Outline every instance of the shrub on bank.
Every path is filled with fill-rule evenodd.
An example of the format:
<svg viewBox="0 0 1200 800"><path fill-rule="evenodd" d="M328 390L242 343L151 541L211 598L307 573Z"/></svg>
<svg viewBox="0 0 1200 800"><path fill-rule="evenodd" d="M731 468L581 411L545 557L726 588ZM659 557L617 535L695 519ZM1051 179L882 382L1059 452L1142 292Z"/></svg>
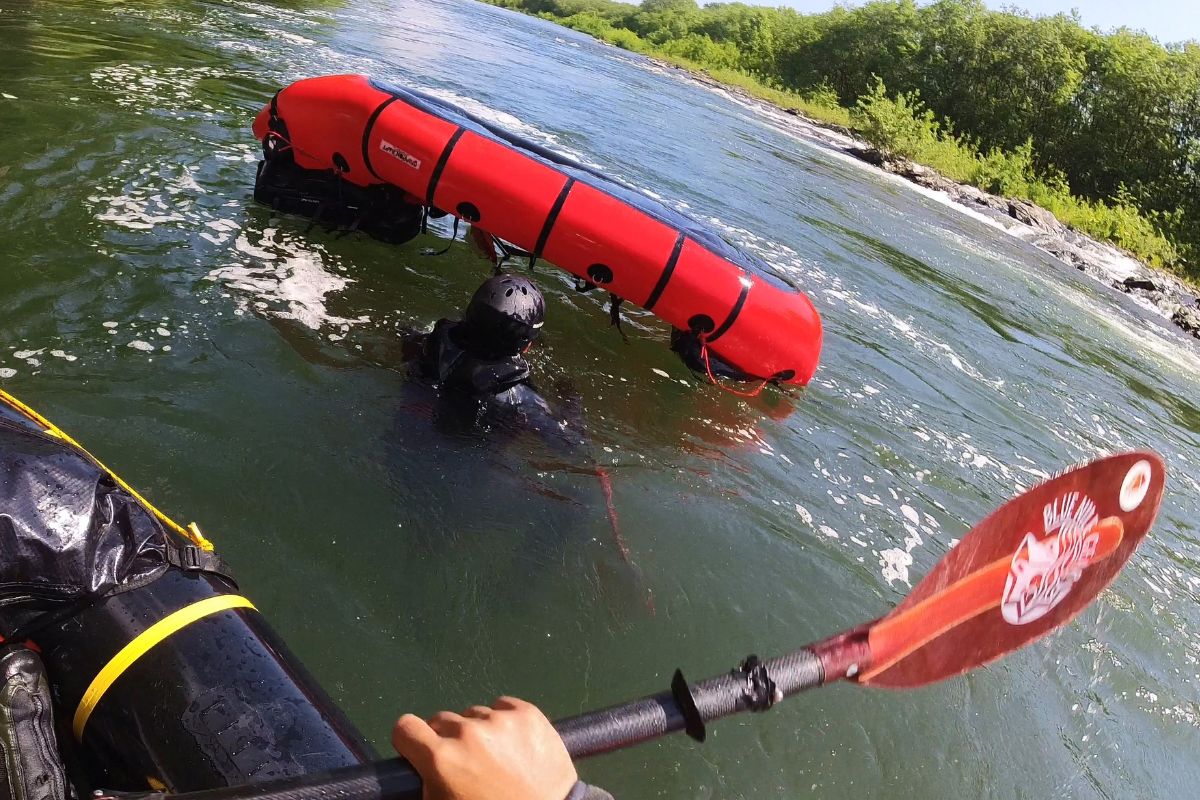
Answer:
<svg viewBox="0 0 1200 800"><path fill-rule="evenodd" d="M931 167L959 183L967 183L990 193L1030 201L1052 212L1062 223L1097 239L1112 242L1157 267L1180 267L1180 252L1164 235L1160 222L1140 210L1124 186L1111 201L1092 201L1073 195L1064 176L1058 171L1037 169L1032 137L1010 152L994 147L983 153L966 138L956 136L948 123L940 123L915 92L890 96L882 80L877 78L873 89L859 98L850 114L852 125L860 135L889 158L903 158Z"/></svg>
<svg viewBox="0 0 1200 800"><path fill-rule="evenodd" d="M1066 177L1036 148L1035 136L982 148L976 127L971 137L959 134L950 120L936 115L917 89L892 94L876 74L858 84L867 90L855 99L846 75L834 70L835 86L828 73L805 76L801 66L816 58L810 51L855 13L785 17L792 22L822 20L832 28L824 32L815 28L776 29L771 26L780 19L773 10L733 5L699 7L691 0L646 0L639 7L611 0L483 0L493 4L521 10L567 26L627 50L647 54L740 88L760 99L826 123L852 128L884 154L932 167L949 178L999 195L1028 200L1052 212L1062 223L1098 239L1116 243L1147 263L1172 269L1188 280L1196 281L1195 269L1188 268L1200 258L1200 237L1182 205L1171 212L1151 209L1143 183L1136 198L1124 188L1102 195L1108 199L1087 199L1073 193ZM909 61L892 59L878 64L897 73L902 85L914 85L914 74L902 69ZM850 55L837 47L816 61L830 65ZM982 99L977 98L954 116L969 120ZM1103 153L1091 153L1092 172L1104 172ZM912 43L902 36L892 43L911 56ZM722 26L703 22L710 9L723 20ZM772 42L782 50L760 52L762 44ZM1045 116L1030 112L1028 129ZM886 2L869 4L873 8L891 8ZM854 98L849 109L842 101L843 97ZM949 9L957 0L940 0ZM870 37L885 36L887 26ZM877 46L862 52L879 54Z"/></svg>

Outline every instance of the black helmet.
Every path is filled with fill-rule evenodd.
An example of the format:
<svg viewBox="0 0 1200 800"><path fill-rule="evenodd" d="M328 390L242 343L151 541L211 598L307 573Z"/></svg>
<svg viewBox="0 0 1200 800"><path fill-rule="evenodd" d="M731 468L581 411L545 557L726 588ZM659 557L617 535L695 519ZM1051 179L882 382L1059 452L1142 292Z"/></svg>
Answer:
<svg viewBox="0 0 1200 800"><path fill-rule="evenodd" d="M492 277L477 290L467 307L460 328L460 343L465 349L481 357L505 357L518 354L536 339L544 321L545 306L543 297L534 284L524 277L504 274Z"/></svg>

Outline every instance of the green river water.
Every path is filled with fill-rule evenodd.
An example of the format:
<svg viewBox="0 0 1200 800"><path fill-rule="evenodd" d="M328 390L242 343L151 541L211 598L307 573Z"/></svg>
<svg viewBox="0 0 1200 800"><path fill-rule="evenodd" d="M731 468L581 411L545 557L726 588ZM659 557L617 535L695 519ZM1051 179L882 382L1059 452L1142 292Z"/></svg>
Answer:
<svg viewBox="0 0 1200 800"><path fill-rule="evenodd" d="M1196 347L1126 300L996 229L790 135L787 122L548 23L462 0L312 2L0 2L0 384L59 422L171 514L198 521L237 570L245 589L341 705L382 748L398 712L430 713L516 693L559 717L664 688L677 665L696 679L728 669L747 653L776 654L882 614L976 521L1019 489L1074 462L1119 449L1157 448L1171 469L1157 529L1103 600L1060 634L985 670L917 692L892 693L839 685L713 728L703 747L681 737L585 763L584 776L626 798L904 797L1106 798L1198 796L1200 569ZM538 380L554 398L575 397L590 442L584 452L563 452L535 437L453 424L401 365L398 328L426 326L460 307L487 272L463 243L436 259L448 227L403 247L336 235L255 206L250 196L258 150L249 121L276 89L297 77L359 71L428 90L623 179L705 221L814 298L827 326L822 366L808 390L744 402L697 381L666 349L667 327L635 309L627 317L628 345L608 327L603 298L574 294L562 272L538 268L549 306L546 334L534 357ZM620 525L638 569L630 570L615 548L593 462L610 470Z"/></svg>

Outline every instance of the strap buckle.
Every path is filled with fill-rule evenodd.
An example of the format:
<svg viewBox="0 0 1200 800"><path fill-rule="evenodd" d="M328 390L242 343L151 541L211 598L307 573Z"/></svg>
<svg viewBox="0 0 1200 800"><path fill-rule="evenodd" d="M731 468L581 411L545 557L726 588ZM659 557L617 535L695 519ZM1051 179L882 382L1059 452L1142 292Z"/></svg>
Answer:
<svg viewBox="0 0 1200 800"><path fill-rule="evenodd" d="M217 554L192 543L180 544L168 540L164 555L168 564L185 572L205 572L220 576L236 586L236 580L228 566Z"/></svg>
<svg viewBox="0 0 1200 800"><path fill-rule="evenodd" d="M200 550L196 545L190 544L183 547L180 552L181 560L180 567L186 571L197 571L203 569L203 561Z"/></svg>

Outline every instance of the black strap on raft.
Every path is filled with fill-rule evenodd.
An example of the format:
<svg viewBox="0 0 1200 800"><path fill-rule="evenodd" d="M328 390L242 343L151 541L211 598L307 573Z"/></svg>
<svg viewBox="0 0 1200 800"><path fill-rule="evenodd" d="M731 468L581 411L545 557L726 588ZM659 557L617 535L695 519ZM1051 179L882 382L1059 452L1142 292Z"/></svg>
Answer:
<svg viewBox="0 0 1200 800"><path fill-rule="evenodd" d="M5 640L12 642L27 642L36 637L39 632L63 622L76 616L94 603L96 599L92 597L87 597L68 603L56 610L39 616L23 626L6 631Z"/></svg>
<svg viewBox="0 0 1200 800"><path fill-rule="evenodd" d="M169 537L164 543L164 559L170 566L185 572L205 572L219 576L237 590L238 585L228 564L214 552L203 549L192 543L180 544ZM64 605L55 611L42 615L24 627L7 631L7 640L19 642L35 639L40 631L74 617L98 601L100 597L85 597ZM130 582L118 591L127 591L139 588L157 579L157 575L151 578Z"/></svg>
<svg viewBox="0 0 1200 800"><path fill-rule="evenodd" d="M622 328L620 308L625 299L609 292L609 309L610 327L615 327L627 344L630 340ZM576 277L574 285L575 292L586 293L598 288L596 284L584 278Z"/></svg>
<svg viewBox="0 0 1200 800"><path fill-rule="evenodd" d="M186 572L207 572L220 576L236 587L237 583L229 566L219 555L212 551L205 550L191 543L180 545L168 539L165 554L166 561L173 566Z"/></svg>
<svg viewBox="0 0 1200 800"><path fill-rule="evenodd" d="M446 247L439 251L427 251L423 253L423 255L432 256L442 256L450 250L457 238L461 220L456 216L454 220L451 238Z"/></svg>
<svg viewBox="0 0 1200 800"><path fill-rule="evenodd" d="M271 99L269 108L268 133L264 138L262 144L264 159L269 161L284 155L290 160L295 156L291 153L293 146L290 140L290 134L286 123L279 114L279 91Z"/></svg>
<svg viewBox="0 0 1200 800"><path fill-rule="evenodd" d="M343 238L357 231L362 223L363 217L361 211L353 220L350 225L343 228L339 231L335 238Z"/></svg>
<svg viewBox="0 0 1200 800"><path fill-rule="evenodd" d="M497 265L497 270L509 260L519 258L530 258L529 267L531 270L534 263L535 257L532 253L509 243L492 234L492 240L500 255Z"/></svg>
<svg viewBox="0 0 1200 800"><path fill-rule="evenodd" d="M615 327L625 343L629 342L628 336L625 333L621 325L620 305L625 301L620 297L611 293L609 294L610 302L609 310L610 322L610 327Z"/></svg>
<svg viewBox="0 0 1200 800"><path fill-rule="evenodd" d="M307 236L321 221L322 216L330 203L327 199L322 199L319 203L309 225L304 232ZM338 206L342 205L342 200L343 196L341 171L335 169L334 172Z"/></svg>
<svg viewBox="0 0 1200 800"><path fill-rule="evenodd" d="M425 235L428 231L428 221L431 219L439 219L447 215L447 212L432 206L421 206L421 210L420 233Z"/></svg>
<svg viewBox="0 0 1200 800"><path fill-rule="evenodd" d="M709 336L699 324L695 324L691 330L685 331L677 328L672 330L671 349L677 353L689 368L707 378L710 383L723 391L742 397L754 397L761 393L767 383L775 382L771 379L763 379L749 374L715 356L710 355ZM748 391L738 390L724 384L718 378L740 381L760 381L756 387Z"/></svg>

